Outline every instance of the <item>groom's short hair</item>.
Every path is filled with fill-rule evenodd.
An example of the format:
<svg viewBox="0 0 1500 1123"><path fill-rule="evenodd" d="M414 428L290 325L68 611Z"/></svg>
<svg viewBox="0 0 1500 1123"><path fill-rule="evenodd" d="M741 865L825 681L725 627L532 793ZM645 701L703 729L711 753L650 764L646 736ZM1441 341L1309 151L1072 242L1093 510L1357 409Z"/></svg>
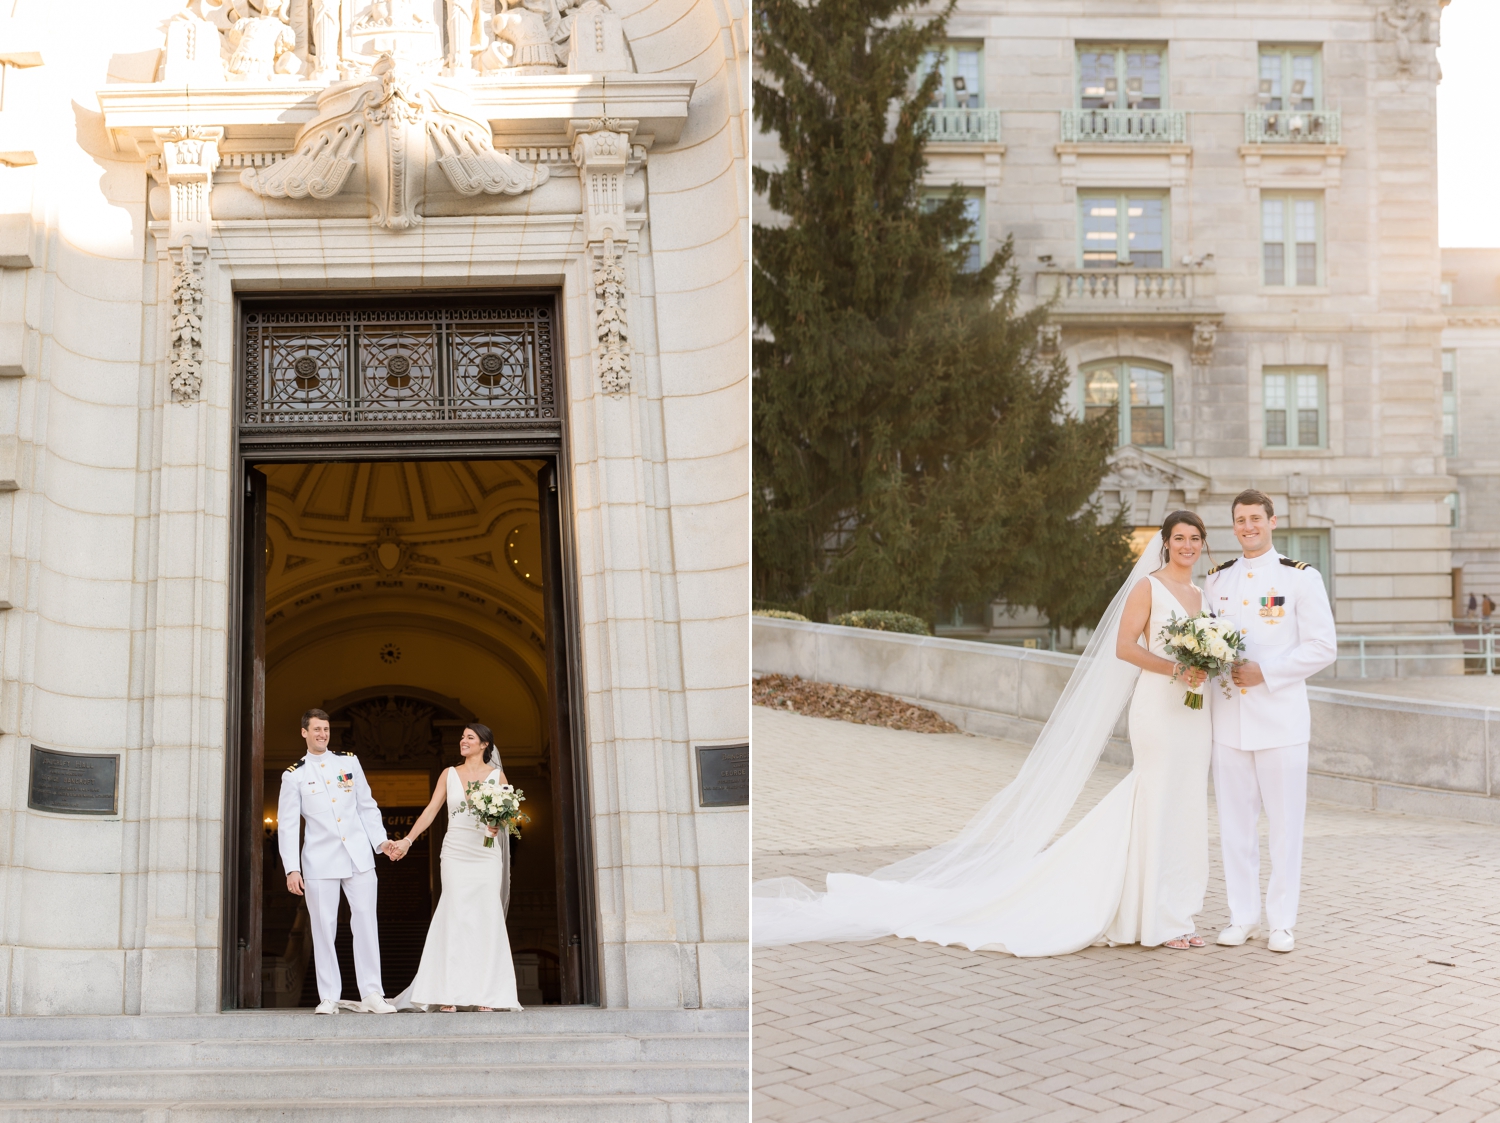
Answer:
<svg viewBox="0 0 1500 1123"><path fill-rule="evenodd" d="M1274 509L1271 499L1261 491L1253 489L1246 489L1236 496L1231 505L1231 519L1239 506L1251 506L1258 505L1262 506L1268 518L1274 517Z"/></svg>
<svg viewBox="0 0 1500 1123"><path fill-rule="evenodd" d="M306 711L303 715L301 721L301 727L305 730L310 728L310 721L315 718L321 719L325 721L329 721L329 716L324 710L317 708L313 708Z"/></svg>

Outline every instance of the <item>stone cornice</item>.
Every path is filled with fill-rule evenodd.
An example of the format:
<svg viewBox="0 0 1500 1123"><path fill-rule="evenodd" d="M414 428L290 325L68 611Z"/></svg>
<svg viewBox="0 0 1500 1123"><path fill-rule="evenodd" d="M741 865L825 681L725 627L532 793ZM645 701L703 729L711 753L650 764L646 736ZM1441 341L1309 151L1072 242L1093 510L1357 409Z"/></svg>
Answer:
<svg viewBox="0 0 1500 1123"><path fill-rule="evenodd" d="M674 143L682 133L696 79L686 76L616 74L608 75L516 76L454 84L488 121L501 146L565 142L571 121L593 118L620 118L639 122L633 140L638 144ZM325 87L301 82L280 84L218 84L195 87L158 84L120 84L105 87L96 92L113 149L145 158L161 151L155 130L171 127L223 128L225 151L289 151L299 131L318 115L318 97Z"/></svg>
<svg viewBox="0 0 1500 1123"><path fill-rule="evenodd" d="M1500 326L1500 306L1447 306L1443 313L1448 327L1483 327Z"/></svg>

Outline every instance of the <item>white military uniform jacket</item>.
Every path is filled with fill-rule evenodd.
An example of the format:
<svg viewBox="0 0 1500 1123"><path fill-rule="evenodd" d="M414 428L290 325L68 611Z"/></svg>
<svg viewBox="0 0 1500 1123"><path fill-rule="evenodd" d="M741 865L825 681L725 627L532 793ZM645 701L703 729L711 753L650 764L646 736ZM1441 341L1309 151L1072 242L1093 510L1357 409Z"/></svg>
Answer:
<svg viewBox="0 0 1500 1123"><path fill-rule="evenodd" d="M1235 622L1246 638L1245 659L1259 664L1266 682L1246 689L1230 684L1230 698L1218 695L1211 699L1213 741L1247 751L1301 745L1310 741L1310 717L1305 680L1335 661L1337 653L1334 619L1320 574L1316 570L1286 558L1273 549L1251 560L1241 557L1212 569L1205 582L1206 608Z"/></svg>
<svg viewBox="0 0 1500 1123"><path fill-rule="evenodd" d="M278 838L280 855L286 872L300 871L305 880L339 878L374 869L374 851L387 840L382 818L356 755L328 750L321 754L309 753L283 773L278 812ZM306 838L299 855L299 824L306 822Z"/></svg>

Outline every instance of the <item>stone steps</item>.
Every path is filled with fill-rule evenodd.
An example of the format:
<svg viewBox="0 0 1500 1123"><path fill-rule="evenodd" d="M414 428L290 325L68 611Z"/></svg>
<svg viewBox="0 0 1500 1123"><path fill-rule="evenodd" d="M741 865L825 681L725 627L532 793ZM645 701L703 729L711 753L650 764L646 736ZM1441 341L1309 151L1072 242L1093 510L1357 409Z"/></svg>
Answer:
<svg viewBox="0 0 1500 1123"><path fill-rule="evenodd" d="M746 1011L642 1011L544 1007L518 1012L315 1016L305 1010L179 1016L0 1018L0 1123L78 1120L93 1123L209 1123L216 1120L416 1121L461 1119L721 1123L748 1119L748 1024Z"/></svg>

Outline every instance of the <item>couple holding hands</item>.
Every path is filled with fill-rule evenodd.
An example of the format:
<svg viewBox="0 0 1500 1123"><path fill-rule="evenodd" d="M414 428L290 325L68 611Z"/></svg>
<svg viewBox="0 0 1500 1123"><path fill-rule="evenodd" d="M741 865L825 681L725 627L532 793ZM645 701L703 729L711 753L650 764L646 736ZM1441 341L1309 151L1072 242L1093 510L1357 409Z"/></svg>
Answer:
<svg viewBox="0 0 1500 1123"><path fill-rule="evenodd" d="M345 1008L383 1014L402 1009L453 1011L461 1006L484 1010L521 1010L505 922L509 891L509 846L485 844L499 832L478 822L467 805L465 784L495 778L506 783L488 726L468 724L460 742L463 763L443 770L430 801L405 839L388 839L380 812L356 756L328 748L331 726L326 712L312 708L301 717L307 754L283 773L279 804L279 849L290 893L306 896L311 922L320 1014L339 1013L342 982L335 946L340 891L349 900L359 1001L342 1003ZM408 989L389 1002L384 996L376 918L377 883L373 857L377 849L393 861L402 860L417 837L430 826L444 802L450 818L441 853L441 899L431 921L417 975ZM305 842L298 843L303 822L307 825Z"/></svg>

